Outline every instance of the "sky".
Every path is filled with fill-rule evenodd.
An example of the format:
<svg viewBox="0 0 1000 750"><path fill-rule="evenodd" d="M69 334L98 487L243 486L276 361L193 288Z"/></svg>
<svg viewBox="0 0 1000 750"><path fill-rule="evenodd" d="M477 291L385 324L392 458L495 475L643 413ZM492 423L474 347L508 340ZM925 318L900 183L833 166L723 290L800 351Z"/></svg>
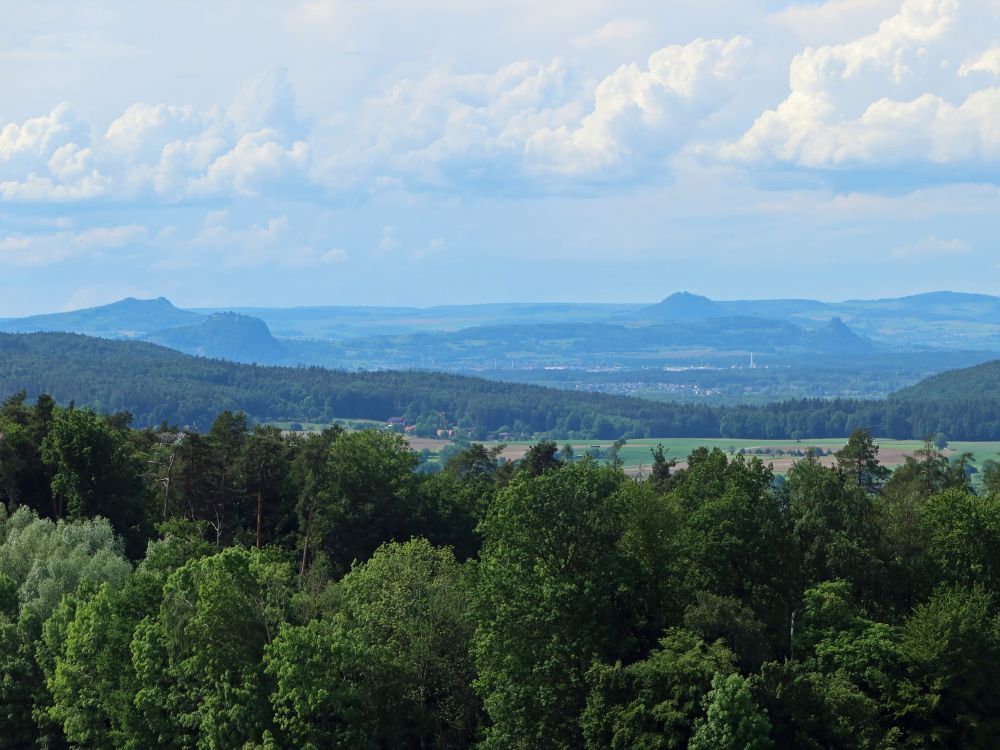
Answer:
<svg viewBox="0 0 1000 750"><path fill-rule="evenodd" d="M430 305L509 301L651 302L683 289L719 299L801 297L834 300L893 296L942 289L1000 294L1000 0L837 0L791 3L774 0L369 0L201 1L0 0L0 317L80 308L132 297L166 296L179 306Z"/></svg>

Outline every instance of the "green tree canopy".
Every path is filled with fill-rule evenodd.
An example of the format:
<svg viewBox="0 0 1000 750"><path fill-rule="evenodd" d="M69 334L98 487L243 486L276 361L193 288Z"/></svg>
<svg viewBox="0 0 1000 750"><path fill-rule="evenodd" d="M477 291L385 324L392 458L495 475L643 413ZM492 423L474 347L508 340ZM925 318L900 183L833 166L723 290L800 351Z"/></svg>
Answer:
<svg viewBox="0 0 1000 750"><path fill-rule="evenodd" d="M688 746L689 750L771 750L774 746L770 736L771 725L765 714L757 705L752 696L748 680L736 673L727 676L717 675L712 679L712 688L706 696L704 702L705 716L697 721L694 733Z"/></svg>

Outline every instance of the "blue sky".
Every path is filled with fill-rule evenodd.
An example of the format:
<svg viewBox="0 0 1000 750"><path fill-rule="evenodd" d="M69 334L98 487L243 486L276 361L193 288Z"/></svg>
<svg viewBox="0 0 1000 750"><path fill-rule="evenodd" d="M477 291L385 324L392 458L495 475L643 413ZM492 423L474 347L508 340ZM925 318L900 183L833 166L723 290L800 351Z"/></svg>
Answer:
<svg viewBox="0 0 1000 750"><path fill-rule="evenodd" d="M1000 293L1000 0L831 0L825 3L592 0L462 0L119 3L90 1L0 2L0 317L75 308L132 296L166 296L184 306L362 304L425 305L487 301L653 301L682 288L717 298L803 296L825 299L888 296L939 289Z"/></svg>

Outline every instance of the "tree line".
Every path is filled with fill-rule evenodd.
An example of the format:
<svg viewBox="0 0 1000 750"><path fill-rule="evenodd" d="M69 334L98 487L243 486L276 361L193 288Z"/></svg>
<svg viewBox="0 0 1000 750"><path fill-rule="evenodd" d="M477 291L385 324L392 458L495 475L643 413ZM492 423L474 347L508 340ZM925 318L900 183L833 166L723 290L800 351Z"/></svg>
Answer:
<svg viewBox="0 0 1000 750"><path fill-rule="evenodd" d="M858 428L829 468L807 453L779 483L761 460L697 448L680 471L662 448L653 449L651 475L641 482L592 459L570 461L554 441L541 441L516 463L504 461L498 449L475 444L452 455L440 473L425 473L400 436L379 430L288 435L223 411L205 433L132 428L126 414L107 415L18 396L0 406L0 746L7 748L579 748L992 748L1000 726L1000 465L987 463L980 493L970 487L967 457L947 458L930 443L893 473L881 465L871 432Z"/></svg>
<svg viewBox="0 0 1000 750"><path fill-rule="evenodd" d="M62 403L74 402L104 412L129 412L140 428L168 422L206 432L219 410L243 412L255 423L286 421L329 423L335 419L386 419L402 415L408 424L453 426L470 439L485 440L502 432L560 439L603 439L658 437L785 439L847 436L860 426L894 439L920 439L926 435L944 434L954 440L1000 440L1000 402L990 384L1000 380L990 364L973 369L969 386L961 373L951 375L946 388L915 388L913 394L881 400L803 399L759 405L709 407L701 404L664 402L417 371L347 372L317 368L261 367L193 357L150 344L96 339L72 334L0 334L0 393L14 392L32 382L32 397L47 393Z"/></svg>

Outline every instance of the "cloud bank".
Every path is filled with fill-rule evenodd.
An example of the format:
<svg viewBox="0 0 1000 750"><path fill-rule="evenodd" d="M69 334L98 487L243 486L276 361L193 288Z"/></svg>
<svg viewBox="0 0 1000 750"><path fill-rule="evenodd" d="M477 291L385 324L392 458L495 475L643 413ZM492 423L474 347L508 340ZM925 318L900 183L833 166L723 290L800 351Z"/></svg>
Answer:
<svg viewBox="0 0 1000 750"><path fill-rule="evenodd" d="M696 288L714 296L797 293L816 296L906 293L944 286L996 291L994 238L1000 233L1000 0L565 0L488 3L447 0L322 0L164 5L53 1L40 7L11 8L0 31L0 103L0 315L128 294L167 295L189 305L267 299L275 303L424 303L516 299L656 299L677 288ZM893 274L856 273L872 263Z"/></svg>
<svg viewBox="0 0 1000 750"><path fill-rule="evenodd" d="M850 18L869 23L876 12L885 16L874 30L843 42L800 49L788 63L788 90L777 106L769 106L767 90L759 91L756 111L745 87L768 56L746 36L702 38L660 47L644 58L596 74L587 64L587 49L638 35L645 25L631 19L614 19L567 43L562 53L544 61L519 59L487 72L465 71L452 62L418 65L385 81L348 106L335 127L320 115L303 118L286 70L274 66L247 81L230 102L200 109L186 103L133 103L103 128L66 102L48 113L0 127L0 200L75 202L102 199L176 202L247 196L307 196L318 200L341 199L387 188L510 195L616 189L630 184L671 180L671 160L686 154L753 172L773 168L872 174L882 170L914 169L946 181L995 181L990 165L1000 159L1000 0L909 0L896 4L833 0L819 6L792 6L776 16L800 35L819 37L824 26L848 34ZM324 19L340 7L326 2Z"/></svg>
<svg viewBox="0 0 1000 750"><path fill-rule="evenodd" d="M979 175L979 164L1000 159L1000 51L996 39L999 3L985 0L905 0L897 13L883 21L875 32L842 44L808 48L796 55L789 66L789 95L775 108L764 111L740 138L720 148L722 158L751 167L764 164L831 170L844 170L917 166L931 169L959 165L976 166L972 174Z"/></svg>
<svg viewBox="0 0 1000 750"><path fill-rule="evenodd" d="M133 103L102 132L68 103L58 104L49 114L0 127L0 199L16 201L61 201L158 199L167 201L224 196L249 196L293 191L307 178L311 160L309 144L294 137L303 129L295 118L294 95L283 71L276 68L249 82L226 110L216 107L203 113L190 106Z"/></svg>

